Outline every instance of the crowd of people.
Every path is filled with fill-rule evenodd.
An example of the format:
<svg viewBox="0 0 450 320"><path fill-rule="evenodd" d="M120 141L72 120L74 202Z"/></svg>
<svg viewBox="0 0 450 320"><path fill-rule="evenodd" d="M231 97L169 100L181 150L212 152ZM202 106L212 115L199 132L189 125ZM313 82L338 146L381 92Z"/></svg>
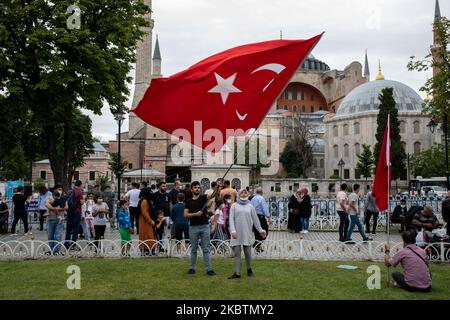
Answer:
<svg viewBox="0 0 450 320"><path fill-rule="evenodd" d="M117 203L111 190L102 191L98 185L84 196L81 181L75 181L73 189L65 192L60 184L48 190L44 187L40 188L38 197L39 215L39 229L43 231L45 222L51 253L59 253L61 242L69 249L77 248L74 244L80 238L91 241L97 251L100 247L100 240L104 238L108 221L112 230L118 229L121 239L122 255L129 256L132 234L137 235L140 242L139 247L143 256L154 255L165 250L162 239L177 239L177 250L185 250L187 245L191 245L189 274L196 274L197 250L200 245L207 275L215 275L210 258L210 242L219 250L223 241L229 241L234 254L235 270L229 279L241 278L241 250L245 254L247 276L253 276L251 265L251 247L257 252L264 252L263 241L267 236L271 222L269 209L261 188L257 188L253 194L247 188L237 191L228 180L217 179L202 195L199 181L195 181L183 187L179 181L175 182L173 189L169 191L164 180L149 188L146 182L131 184L131 188ZM431 287L431 276L429 272L425 251L415 245L419 232L429 241L434 235L432 231L441 226L431 206L414 206L408 209L405 200L401 200L390 216L391 222L400 224L405 248L391 258L387 244L385 262L389 266L395 266L401 262L406 274L394 273L393 278L398 285L407 290L429 291ZM350 188L344 182L336 196L336 212L340 219L339 228L339 241L354 244L351 236L356 225L363 241L373 240L368 234L375 234L379 212L372 194L368 191L361 213L359 204L360 186L356 183ZM290 197L288 207L288 229L292 232L307 234L312 210L311 198L307 188L300 188ZM26 206L32 199L24 195L24 188L19 186L13 196L14 208L14 219L10 231L15 236L17 223L22 220L25 234L31 234L28 225ZM449 235L450 191L442 206L442 216L447 225L447 235ZM0 231L8 218L8 207L0 195ZM425 262L428 270L419 262L419 258ZM361 214L365 214L363 220L365 228L361 222ZM410 270L416 270L420 276ZM116 202L118 207L113 211Z"/></svg>

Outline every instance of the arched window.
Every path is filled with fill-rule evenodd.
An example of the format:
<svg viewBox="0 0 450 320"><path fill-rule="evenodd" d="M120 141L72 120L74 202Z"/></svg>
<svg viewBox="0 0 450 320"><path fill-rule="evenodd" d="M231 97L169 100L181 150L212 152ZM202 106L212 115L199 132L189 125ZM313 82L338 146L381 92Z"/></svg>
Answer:
<svg viewBox="0 0 450 320"><path fill-rule="evenodd" d="M286 104L284 107L284 110L288 110L288 106Z"/></svg>
<svg viewBox="0 0 450 320"><path fill-rule="evenodd" d="M338 136L338 126L336 125L334 126L333 127L333 136L336 137Z"/></svg>
<svg viewBox="0 0 450 320"><path fill-rule="evenodd" d="M414 154L416 154L420 153L421 149L421 143L419 142L415 142L414 145Z"/></svg>
<svg viewBox="0 0 450 320"><path fill-rule="evenodd" d="M319 167L317 166L318 164L317 159L313 159L313 167L315 168Z"/></svg>
<svg viewBox="0 0 450 320"><path fill-rule="evenodd" d="M339 157L339 150L338 145L334 145L333 148L334 157L337 158Z"/></svg>
<svg viewBox="0 0 450 320"><path fill-rule="evenodd" d="M403 141L400 142L402 143L405 153L408 153L407 146L407 144Z"/></svg>
<svg viewBox="0 0 450 320"><path fill-rule="evenodd" d="M311 113L314 113L314 106L311 106Z"/></svg>
<svg viewBox="0 0 450 320"><path fill-rule="evenodd" d="M293 111L296 112L298 112L298 108L295 104L293 107Z"/></svg>
<svg viewBox="0 0 450 320"><path fill-rule="evenodd" d="M298 95L297 90L298 89L294 88L292 90L292 100L298 100Z"/></svg>
<svg viewBox="0 0 450 320"><path fill-rule="evenodd" d="M306 108L305 105L302 105L302 112L305 113L306 112Z"/></svg>
<svg viewBox="0 0 450 320"><path fill-rule="evenodd" d="M402 134L406 133L406 122L404 121L400 121L400 133Z"/></svg>
<svg viewBox="0 0 450 320"><path fill-rule="evenodd" d="M324 159L320 159L320 168L324 168Z"/></svg>
<svg viewBox="0 0 450 320"><path fill-rule="evenodd" d="M349 134L349 128L348 124L344 124L343 131L343 135L345 136Z"/></svg>
<svg viewBox="0 0 450 320"><path fill-rule="evenodd" d="M286 90L284 96L285 96L285 100L288 100L289 99L289 95L288 90Z"/></svg>
<svg viewBox="0 0 450 320"><path fill-rule="evenodd" d="M414 120L413 126L414 134L420 134L420 123L417 119L415 122Z"/></svg>
<svg viewBox="0 0 450 320"><path fill-rule="evenodd" d="M354 134L360 134L360 125L357 121L354 125Z"/></svg>
<svg viewBox="0 0 450 320"><path fill-rule="evenodd" d="M241 188L241 180L237 178L233 178L235 179L232 179L231 184L232 187L235 187L236 190L240 190Z"/></svg>
<svg viewBox="0 0 450 320"><path fill-rule="evenodd" d="M202 192L204 192L210 188L210 180L207 178L202 178L200 182L201 186Z"/></svg>
<svg viewBox="0 0 450 320"><path fill-rule="evenodd" d="M349 157L349 146L348 144L344 144L344 157Z"/></svg>
<svg viewBox="0 0 450 320"><path fill-rule="evenodd" d="M360 145L361 144L357 143L355 145L355 153L356 155L360 155Z"/></svg>
<svg viewBox="0 0 450 320"><path fill-rule="evenodd" d="M322 111L323 110L323 106L319 106L319 111Z"/></svg>

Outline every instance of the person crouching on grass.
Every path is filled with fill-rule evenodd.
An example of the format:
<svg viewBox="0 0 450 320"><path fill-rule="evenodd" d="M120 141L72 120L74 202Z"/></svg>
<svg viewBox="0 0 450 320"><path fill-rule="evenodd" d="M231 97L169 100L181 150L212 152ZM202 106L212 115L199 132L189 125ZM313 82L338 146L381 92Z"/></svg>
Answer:
<svg viewBox="0 0 450 320"><path fill-rule="evenodd" d="M250 204L248 191L246 189L242 189L239 193L238 201L231 206L229 219L231 238L230 244L233 249L235 256L234 258L235 262L235 273L227 279L236 279L241 277L241 246L243 246L247 270L247 274L250 278L253 274L251 267L251 252L253 241L252 237L253 233L253 225L260 234L262 238L266 238L266 231L262 228L254 207Z"/></svg>
<svg viewBox="0 0 450 320"><path fill-rule="evenodd" d="M122 247L121 251L122 255L129 255L130 246L131 236L134 232L134 230L132 226L129 218L128 203L126 200L120 200L118 209L116 213L116 220L118 221L119 231L121 238L121 247Z"/></svg>
<svg viewBox="0 0 450 320"><path fill-rule="evenodd" d="M385 265L396 267L400 262L404 270L404 274L400 272L393 272L392 277L396 284L401 288L408 291L430 292L432 284L432 278L428 263L428 257L425 250L415 245L417 235L415 230L408 230L402 233L402 236L404 248L398 252L392 257L390 255L390 246L387 242L385 245L385 258L384 256Z"/></svg>

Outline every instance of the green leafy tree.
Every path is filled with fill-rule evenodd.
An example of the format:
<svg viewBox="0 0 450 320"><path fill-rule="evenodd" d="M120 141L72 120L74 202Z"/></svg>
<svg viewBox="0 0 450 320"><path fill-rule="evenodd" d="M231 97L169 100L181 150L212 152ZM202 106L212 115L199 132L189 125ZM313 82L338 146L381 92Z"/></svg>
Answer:
<svg viewBox="0 0 450 320"><path fill-rule="evenodd" d="M283 151L280 156L280 160L289 177L306 177L306 172L307 168L311 167L313 160L313 146L309 140L309 133L307 127L300 123L293 129L293 135L289 138Z"/></svg>
<svg viewBox="0 0 450 320"><path fill-rule="evenodd" d="M110 184L110 182L108 178L109 177L103 176L105 175L102 175L98 176L96 180L96 184L100 185L102 190L105 189L106 186Z"/></svg>
<svg viewBox="0 0 450 320"><path fill-rule="evenodd" d="M42 178L41 177L37 178L34 182L33 187L34 187L34 191L37 192L39 191L41 187L45 187L45 180Z"/></svg>
<svg viewBox="0 0 450 320"><path fill-rule="evenodd" d="M111 153L110 156L111 157L111 161L108 162L109 166L109 168L113 173L116 177L122 177L125 170L128 165L128 162L126 161L121 161L121 159L119 157L118 153Z"/></svg>
<svg viewBox="0 0 450 320"><path fill-rule="evenodd" d="M365 144L362 144L362 148L363 148L362 152L358 155L357 156L358 158L357 169L361 175L362 176L366 178L366 180L372 176L373 170L373 163L374 165L373 156L370 146Z"/></svg>
<svg viewBox="0 0 450 320"><path fill-rule="evenodd" d="M398 118L398 111L396 107L396 103L393 96L393 88L384 88L379 96L380 103L378 116L377 117L377 127L376 138L377 142L373 151L374 156L375 166L378 166L378 160L383 140L387 122L388 115L390 114L390 127L391 149L392 180L396 180L406 175L404 161L405 163L406 155L400 136L400 124Z"/></svg>
<svg viewBox="0 0 450 320"><path fill-rule="evenodd" d="M445 165L444 146L440 145L435 145L428 149L423 151L413 157L412 162L413 171L415 176L421 176L425 178L434 177L440 177L445 176Z"/></svg>
<svg viewBox="0 0 450 320"><path fill-rule="evenodd" d="M73 0L48 1L42 0L23 0L21 1L3 1L0 8L0 105L17 111L17 118L29 113L32 124L41 126L40 139L46 142L46 151L56 182L68 186L70 166L77 152L74 141L77 128L75 124L76 111L83 109L91 110L96 114L101 114L101 108L106 102L112 108L122 107L128 99L129 92L128 85L132 79L129 75L134 62L137 43L144 35L143 27L149 26L143 16L149 13L149 8L140 0L79 0L77 4L81 13L81 21L80 28L68 28L67 25L73 12L66 11L73 4ZM61 132L63 136L63 151L59 150Z"/></svg>
<svg viewBox="0 0 450 320"><path fill-rule="evenodd" d="M432 78L428 79L420 89L429 98L425 99L425 103L422 110L424 114L428 114L433 116L438 120L443 120L444 116L450 114L450 51L448 50L450 38L450 20L444 17L435 20L434 27L436 45L431 48L427 56L423 59L417 59L413 55L407 66L409 71L427 72L431 67L439 70Z"/></svg>
<svg viewBox="0 0 450 320"><path fill-rule="evenodd" d="M3 162L2 167L2 176L8 180L16 180L23 179L27 176L29 169L22 147L18 145L8 152Z"/></svg>

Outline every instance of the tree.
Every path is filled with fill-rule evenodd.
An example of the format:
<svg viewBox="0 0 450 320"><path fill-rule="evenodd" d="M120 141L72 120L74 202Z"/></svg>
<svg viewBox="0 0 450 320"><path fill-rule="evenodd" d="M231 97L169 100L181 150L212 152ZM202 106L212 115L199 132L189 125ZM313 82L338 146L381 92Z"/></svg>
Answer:
<svg viewBox="0 0 450 320"><path fill-rule="evenodd" d="M313 157L313 145L308 141L309 136L309 132L307 127L300 123L298 123L294 128L292 136L288 140L284 149L280 156L280 160L289 177L306 177L306 170L312 165Z"/></svg>
<svg viewBox="0 0 450 320"><path fill-rule="evenodd" d="M128 166L128 162L126 161L121 161L121 159L119 159L119 154L117 153L111 153L110 156L111 157L111 161L108 162L109 166L109 168L113 173L116 177L123 177L123 173L124 173L127 166Z"/></svg>
<svg viewBox="0 0 450 320"><path fill-rule="evenodd" d="M85 162L85 158L93 153L94 146L94 142L97 142L93 137L91 132L92 122L89 116L83 114L78 110L76 110L74 116L74 126L76 129L73 133L73 137L74 155L68 165L68 185L71 185L72 180L77 168L79 168L83 166ZM61 151L64 150L64 140L62 134L60 137L58 151L62 153Z"/></svg>
<svg viewBox="0 0 450 320"><path fill-rule="evenodd" d="M413 157L412 161L412 165L414 176L421 176L425 178L434 177L440 177L445 176L445 165L444 146L440 145L435 145L428 149L423 151Z"/></svg>
<svg viewBox="0 0 450 320"><path fill-rule="evenodd" d="M416 60L416 57L412 56L410 61L406 67L411 71L415 70L420 72L427 71L431 68L435 68L438 72L435 73L432 78L428 79L420 89L429 98L425 99L425 103L422 110L424 114L429 114L442 122L444 115L450 115L450 52L448 49L450 38L450 20L444 17L436 19L434 24L434 28L436 43L425 58Z"/></svg>
<svg viewBox="0 0 450 320"><path fill-rule="evenodd" d="M67 23L73 12L67 13L67 9L73 4L73 0L49 1L23 0L2 2L0 13L0 104L19 111L17 118L26 113L30 114L32 123L42 127L40 139L46 142L46 151L56 183L61 183L67 188L69 180L69 165L74 159L77 151L74 139L76 111L83 109L91 110L96 114L101 114L101 109L105 102L112 108L121 108L128 99L129 91L127 84L132 80L129 74L135 61L135 52L138 40L145 34L141 27L149 26L144 17L150 10L141 0L79 0L78 5L81 12L81 24L79 29L68 28ZM63 133L63 150L58 150L60 133Z"/></svg>
<svg viewBox="0 0 450 320"><path fill-rule="evenodd" d="M365 144L361 144L363 149L361 153L362 154L357 155L358 158L357 169L361 175L362 176L366 178L366 179L372 176L373 170L373 166L374 162L373 157L370 146Z"/></svg>
<svg viewBox="0 0 450 320"><path fill-rule="evenodd" d="M22 148L19 144L15 148L9 151L4 159L2 166L3 177L9 180L14 180L23 179L27 174L29 168Z"/></svg>
<svg viewBox="0 0 450 320"><path fill-rule="evenodd" d="M380 103L378 116L377 117L377 127L376 138L377 142L373 151L374 156L375 166L378 166L378 160L385 132L388 115L390 115L390 127L391 149L392 181L405 176L405 167L404 163L406 158L406 154L400 136L400 124L398 118L398 111L396 107L396 103L393 96L393 88L384 88L379 96Z"/></svg>

